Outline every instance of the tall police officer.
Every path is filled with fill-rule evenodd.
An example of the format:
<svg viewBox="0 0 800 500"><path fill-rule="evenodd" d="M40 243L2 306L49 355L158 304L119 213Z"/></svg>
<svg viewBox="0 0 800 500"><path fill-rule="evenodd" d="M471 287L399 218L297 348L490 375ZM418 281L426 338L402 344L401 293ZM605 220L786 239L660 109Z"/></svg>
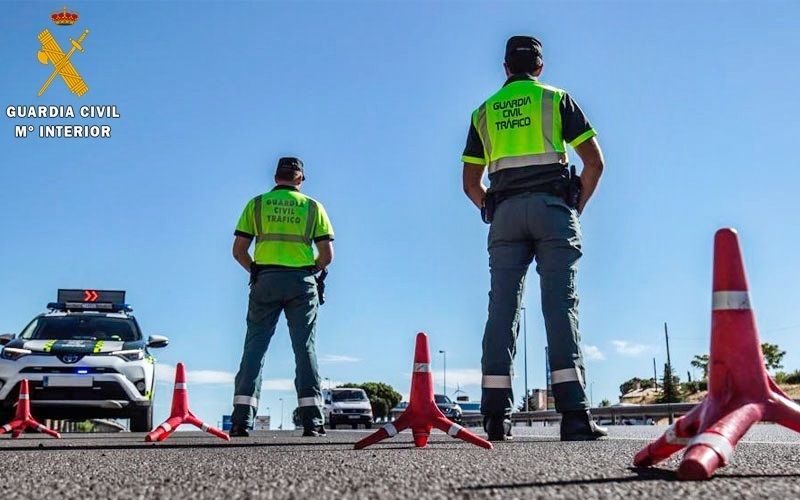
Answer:
<svg viewBox="0 0 800 500"><path fill-rule="evenodd" d="M470 200L481 209L486 222L491 222L488 245L491 276L489 311L483 342L482 374L484 426L491 441L510 439L510 414L513 407L511 376L525 278L530 263L536 257L548 343L552 386L557 410L562 413L561 440L594 440L606 435L605 430L594 423L588 411L582 355L579 343L576 279L577 263L582 254L579 216L596 188L603 169L603 157L592 127L574 100L563 90L543 84L537 80L543 68L541 43L532 36L514 36L507 41L504 65L508 79L502 89L487 99L473 114L463 158L463 187ZM576 150L585 166L579 178L568 167L566 143ZM487 192L481 178L488 167L490 186Z"/></svg>
<svg viewBox="0 0 800 500"><path fill-rule="evenodd" d="M257 196L248 202L236 227L232 254L240 265L250 272L250 289L246 336L240 367L235 379L234 408L230 435L242 437L249 434L258 405L264 357L281 312L285 312L296 362L295 386L305 436L324 435L321 394L315 349L315 329L319 302L316 273L327 268L333 258L333 229L322 203L300 193L299 189L305 179L302 160L292 157L279 159L275 177L276 186L269 192ZM249 247L254 238L256 242L253 258L249 254ZM315 259L312 241L316 245L318 255Z"/></svg>

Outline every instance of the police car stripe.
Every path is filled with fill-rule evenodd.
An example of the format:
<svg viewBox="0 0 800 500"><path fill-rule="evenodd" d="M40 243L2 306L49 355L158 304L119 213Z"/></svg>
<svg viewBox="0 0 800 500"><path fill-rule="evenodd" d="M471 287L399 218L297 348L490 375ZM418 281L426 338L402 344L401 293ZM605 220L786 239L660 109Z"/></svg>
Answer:
<svg viewBox="0 0 800 500"><path fill-rule="evenodd" d="M424 372L430 372L430 364L428 363L414 363L413 368L413 372L417 373Z"/></svg>
<svg viewBox="0 0 800 500"><path fill-rule="evenodd" d="M724 465L727 464L733 452L733 447L727 439L721 435L710 432L706 432L696 436L690 440L687 446L690 448L697 445L704 445L709 447L719 455Z"/></svg>
<svg viewBox="0 0 800 500"><path fill-rule="evenodd" d="M456 437L459 432L463 429L463 427L455 423L451 425L451 426L448 430L448 434L452 437Z"/></svg>
<svg viewBox="0 0 800 500"><path fill-rule="evenodd" d="M383 428L385 430L389 437L392 437L398 434L398 432L395 426L391 423L387 423Z"/></svg>
<svg viewBox="0 0 800 500"><path fill-rule="evenodd" d="M751 309L750 299L748 291L719 291L713 293L712 304L712 310L716 311L723 310L747 310Z"/></svg>

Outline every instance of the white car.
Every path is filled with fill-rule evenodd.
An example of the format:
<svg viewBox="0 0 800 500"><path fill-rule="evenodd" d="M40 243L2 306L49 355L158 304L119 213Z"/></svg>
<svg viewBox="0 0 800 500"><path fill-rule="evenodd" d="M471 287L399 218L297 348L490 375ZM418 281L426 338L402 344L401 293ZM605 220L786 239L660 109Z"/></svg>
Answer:
<svg viewBox="0 0 800 500"><path fill-rule="evenodd" d="M145 339L125 299L125 291L58 290L58 302L48 304L49 312L38 315L18 335L8 334L0 337L0 426L12 419L18 398L20 381L29 380L30 398L33 414L39 418L70 419L110 418L130 418L130 429L135 432L149 431L152 427L152 404L155 386L155 360L148 349L164 347L169 343L166 337L153 335Z"/></svg>
<svg viewBox="0 0 800 500"><path fill-rule="evenodd" d="M325 420L331 429L335 429L337 425L349 425L355 429L360 424L368 429L372 427L373 419L373 415L371 405L367 394L361 388L336 388L328 390L323 390L324 406L324 414Z"/></svg>

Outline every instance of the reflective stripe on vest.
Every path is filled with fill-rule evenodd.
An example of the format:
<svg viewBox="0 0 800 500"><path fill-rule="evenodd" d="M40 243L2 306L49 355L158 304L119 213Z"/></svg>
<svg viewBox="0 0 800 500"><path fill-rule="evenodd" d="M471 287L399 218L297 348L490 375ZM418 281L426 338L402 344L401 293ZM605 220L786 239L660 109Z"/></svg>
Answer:
<svg viewBox="0 0 800 500"><path fill-rule="evenodd" d="M489 389L510 389L512 385L512 381L511 376L505 375L482 375L482 387Z"/></svg>
<svg viewBox="0 0 800 500"><path fill-rule="evenodd" d="M306 245L311 245L315 227L318 210L317 204L314 200L308 199L308 211L304 235L284 233L266 233L263 228L262 209L263 200L262 202L263 195L255 198L254 203L254 213L256 233L256 243L271 241L276 242L281 242L300 243Z"/></svg>
<svg viewBox="0 0 800 500"><path fill-rule="evenodd" d="M532 80L521 80L505 86L477 109L473 116L473 123L483 144L489 172L491 174L505 169L537 166L558 163L566 164L568 159L562 133L560 106L563 91L544 85Z"/></svg>

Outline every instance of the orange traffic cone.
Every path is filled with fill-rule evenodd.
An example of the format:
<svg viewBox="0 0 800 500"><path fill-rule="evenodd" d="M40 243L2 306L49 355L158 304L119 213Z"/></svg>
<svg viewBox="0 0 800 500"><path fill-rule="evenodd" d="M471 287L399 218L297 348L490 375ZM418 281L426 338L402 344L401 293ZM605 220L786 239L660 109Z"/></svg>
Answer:
<svg viewBox="0 0 800 500"><path fill-rule="evenodd" d="M416 447L426 447L432 427L434 427L454 437L487 449L492 449L492 444L447 419L437 406L434 399L433 378L430 369L430 356L426 333L417 333L410 399L409 405L400 417L392 423L387 424L377 431L355 444L354 449L361 449L393 436L407 428L411 428Z"/></svg>
<svg viewBox="0 0 800 500"><path fill-rule="evenodd" d="M736 231L732 229L720 229L715 235L711 340L709 366L708 393L704 401L677 422L660 438L643 449L635 456L634 466L649 466L662 461L683 448L688 448L677 472L678 479L689 480L709 479L718 468L727 464L737 443L752 425L760 421L770 421L800 432L800 407L784 394L769 376L765 367L754 314L751 308L747 281Z"/></svg>
<svg viewBox="0 0 800 500"><path fill-rule="evenodd" d="M180 425L185 424L193 425L204 431L230 442L230 437L219 429L208 425L200 420L189 410L185 368L183 363L178 363L176 369L175 383L170 417L163 423L146 435L145 442L158 442L166 440Z"/></svg>
<svg viewBox="0 0 800 500"><path fill-rule="evenodd" d="M12 421L0 428L0 434L11 432L13 438L17 438L27 429L32 429L47 434L56 438L62 438L59 433L41 424L32 417L30 407L29 385L28 380L23 379L20 384L20 389L18 402L15 417Z"/></svg>

